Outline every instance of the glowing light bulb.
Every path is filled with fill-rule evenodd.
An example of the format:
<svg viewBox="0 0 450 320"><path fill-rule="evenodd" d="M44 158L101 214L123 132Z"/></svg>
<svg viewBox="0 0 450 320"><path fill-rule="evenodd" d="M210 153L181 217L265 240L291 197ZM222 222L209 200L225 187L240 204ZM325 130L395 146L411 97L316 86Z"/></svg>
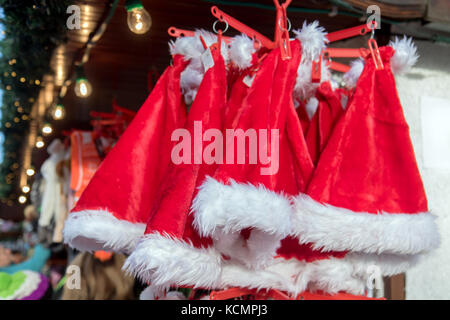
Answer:
<svg viewBox="0 0 450 320"><path fill-rule="evenodd" d="M32 168L30 168L26 170L26 174L31 177L32 176L35 174L35 170Z"/></svg>
<svg viewBox="0 0 450 320"><path fill-rule="evenodd" d="M48 124L45 124L42 128L42 132L44 135L48 135L52 133L53 131L52 127Z"/></svg>
<svg viewBox="0 0 450 320"><path fill-rule="evenodd" d="M43 148L45 145L44 141L43 141L42 137L37 137L36 141L35 146L39 149Z"/></svg>
<svg viewBox="0 0 450 320"><path fill-rule="evenodd" d="M137 34L143 34L147 32L151 28L152 22L151 16L145 9L140 1L136 0L127 0L126 4L127 12L127 23L131 31Z"/></svg>
<svg viewBox="0 0 450 320"><path fill-rule="evenodd" d="M64 106L61 104L56 104L53 109L52 112L52 116L54 120L60 120L64 118L65 117L65 113Z"/></svg>
<svg viewBox="0 0 450 320"><path fill-rule="evenodd" d="M30 187L27 185L26 185L22 187L22 192L26 194L26 193L30 192Z"/></svg>
<svg viewBox="0 0 450 320"><path fill-rule="evenodd" d="M24 204L27 200L27 198L23 195L21 195L18 199L18 200L20 204Z"/></svg>
<svg viewBox="0 0 450 320"><path fill-rule="evenodd" d="M92 92L92 87L88 80L85 78L78 78L76 81L75 89L75 93L78 97L85 98L89 96Z"/></svg>

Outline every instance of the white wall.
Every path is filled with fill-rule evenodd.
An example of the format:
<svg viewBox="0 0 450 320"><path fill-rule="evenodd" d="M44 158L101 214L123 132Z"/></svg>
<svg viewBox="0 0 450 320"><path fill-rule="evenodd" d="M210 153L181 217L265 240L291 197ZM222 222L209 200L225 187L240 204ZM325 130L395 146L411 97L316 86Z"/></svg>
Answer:
<svg viewBox="0 0 450 320"><path fill-rule="evenodd" d="M427 112L426 108L422 109L421 105L422 97L427 96L446 99L450 109L450 46L443 44L434 44L430 42L415 41L420 55L419 62L409 75L396 77L398 91L410 129L411 136L427 194L429 208L437 217L437 221L441 237L441 247L423 258L421 262L406 273L406 299L450 299L450 170L442 167L428 166L424 163L424 157L435 158L443 155L438 152L425 152L424 147L425 140L422 129L427 128L427 135L433 134L428 126L423 126L421 112ZM442 153L450 154L450 144L441 145ZM448 111L441 114L445 118L450 128L450 119Z"/></svg>

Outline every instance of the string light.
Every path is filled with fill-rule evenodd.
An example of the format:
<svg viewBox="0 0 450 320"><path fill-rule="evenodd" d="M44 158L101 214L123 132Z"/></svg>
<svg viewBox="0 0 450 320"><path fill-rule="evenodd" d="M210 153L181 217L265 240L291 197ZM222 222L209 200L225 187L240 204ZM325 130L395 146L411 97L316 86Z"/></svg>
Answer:
<svg viewBox="0 0 450 320"><path fill-rule="evenodd" d="M42 137L40 136L39 135L36 139L36 143L35 144L36 148L40 149L44 147L45 145L45 144Z"/></svg>
<svg viewBox="0 0 450 320"><path fill-rule="evenodd" d="M87 98L92 92L92 87L85 75L84 70L82 66L78 66L77 69L76 73L77 77L75 87L75 93L78 97L83 98Z"/></svg>
<svg viewBox="0 0 450 320"><path fill-rule="evenodd" d="M125 5L127 10L127 24L131 31L137 34L143 34L147 32L151 28L152 22L151 16L145 9L140 0L127 0Z"/></svg>
<svg viewBox="0 0 450 320"><path fill-rule="evenodd" d="M54 120L60 120L64 118L65 116L65 111L64 107L60 101L53 106L51 110L51 114Z"/></svg>
<svg viewBox="0 0 450 320"><path fill-rule="evenodd" d="M45 135L50 135L53 131L53 130L50 124L49 123L45 123L43 127L42 128L42 133Z"/></svg>
<svg viewBox="0 0 450 320"><path fill-rule="evenodd" d="M26 174L31 177L32 176L35 174L35 170L33 168L29 168L26 170Z"/></svg>
<svg viewBox="0 0 450 320"><path fill-rule="evenodd" d="M21 204L24 204L27 200L27 198L23 195L22 195L18 198L18 202Z"/></svg>
<svg viewBox="0 0 450 320"><path fill-rule="evenodd" d="M16 72L12 71L14 72L11 72L11 76L14 77L16 77L17 73L16 75Z"/></svg>
<svg viewBox="0 0 450 320"><path fill-rule="evenodd" d="M27 185L26 185L22 187L22 192L26 194L26 193L30 192L30 187Z"/></svg>

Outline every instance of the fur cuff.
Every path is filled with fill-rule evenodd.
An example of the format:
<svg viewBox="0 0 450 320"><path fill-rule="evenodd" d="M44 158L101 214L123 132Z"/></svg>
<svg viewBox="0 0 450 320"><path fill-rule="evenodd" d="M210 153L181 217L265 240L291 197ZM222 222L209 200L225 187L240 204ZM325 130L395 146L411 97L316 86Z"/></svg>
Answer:
<svg viewBox="0 0 450 320"><path fill-rule="evenodd" d="M251 184L246 184L238 183L231 179L229 185L223 184L208 176L199 189L199 191L192 204L192 210L194 214L194 225L202 236L211 236L216 228L222 228L226 232L239 232L244 229L249 228L254 228L272 234L277 234L284 237L290 233L292 210L289 199L285 196L269 190L262 186L255 186Z"/></svg>
<svg viewBox="0 0 450 320"><path fill-rule="evenodd" d="M182 240L176 239L167 234L163 235L159 233L153 233L144 236L139 242L136 248L126 261L123 267L123 270L134 275L144 282L151 283L157 292L168 289L171 286L187 286L195 288L216 288L220 278L221 262L221 255L216 252L213 248L195 248L193 245Z"/></svg>
<svg viewBox="0 0 450 320"><path fill-rule="evenodd" d="M415 214L406 214L400 213L390 214L386 213L372 214L365 212L354 212L350 210L320 203L306 195L302 194L296 197L294 201L295 213L293 228L294 235L298 238L300 243L312 243L314 248L324 251L346 251L370 253L415 254L430 250L439 246L440 239L434 216L428 212Z"/></svg>
<svg viewBox="0 0 450 320"><path fill-rule="evenodd" d="M141 223L133 223L115 218L110 212L101 210L87 210L83 211L70 213L65 223L63 234L65 243L74 248L81 251L93 251L102 250L127 253L133 250L137 241L145 232L145 224Z"/></svg>

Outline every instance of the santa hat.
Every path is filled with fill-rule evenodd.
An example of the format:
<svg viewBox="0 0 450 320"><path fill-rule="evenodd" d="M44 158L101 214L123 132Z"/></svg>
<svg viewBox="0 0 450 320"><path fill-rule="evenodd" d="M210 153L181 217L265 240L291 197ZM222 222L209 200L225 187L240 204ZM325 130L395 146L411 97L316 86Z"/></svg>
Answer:
<svg viewBox="0 0 450 320"><path fill-rule="evenodd" d="M271 261L280 245L280 241L288 234L291 227L291 215L292 211L287 194L293 194L306 185L313 170L313 166L304 141L301 126L292 101L292 91L295 83L296 73L300 59L300 46L298 41L292 41L291 46L294 53L292 59L283 61L280 56L279 49L275 49L266 56L254 79L251 87L242 103L241 114L233 133L239 132L258 135L266 129L267 137L259 137L259 152L269 153L271 164L261 164L261 159L252 159L249 151L245 151L245 157L239 161L238 154L242 152L233 144L235 140L227 142L226 152L232 161L220 165L214 176L207 178L201 186L192 206L195 226L201 235L213 238L215 248L234 262L248 268L261 268ZM270 165L274 171L264 172ZM270 146L276 146L277 142L279 149L274 150Z"/></svg>
<svg viewBox="0 0 450 320"><path fill-rule="evenodd" d="M127 129L102 163L69 216L64 226L64 239L70 246L82 251L107 250L122 252L131 250L139 236L143 235L150 211L169 164L172 144L170 137L173 130L184 125L186 114L186 108L182 100L180 86L180 75L189 62L180 55L175 55L172 66L168 67L143 105Z"/></svg>
<svg viewBox="0 0 450 320"><path fill-rule="evenodd" d="M294 233L301 243L310 243L313 248L323 251L338 251L349 252L344 260L357 255L364 260L352 261L350 265L352 270L360 269L368 261L379 267L383 275L390 275L405 271L407 267L416 261L417 255L437 247L439 243L439 235L432 214L428 212L427 201L423 185L417 165L407 125L397 93L390 62L394 52L393 47L381 47L380 52L384 66L384 70L376 70L372 57L365 58L365 65L350 103L345 114L338 123L323 152L306 194L301 194L296 197L294 205L296 211L294 227Z"/></svg>
<svg viewBox="0 0 450 320"><path fill-rule="evenodd" d="M202 158L204 146L210 146L202 140L208 134L221 134L226 101L226 71L223 57L214 45L204 52L206 72L197 93L196 98L190 109L186 126L178 132L177 137L183 139L172 152L172 163L159 197L152 209L145 233L134 250L125 263L124 269L134 274L151 285L155 293L172 286L188 286L206 288L214 288L220 275L221 255L211 247L211 240L200 236L193 226L193 216L189 214L192 200L195 195L197 187L207 174L212 174L218 166L214 163L209 164ZM177 156L184 157L183 161L178 161ZM191 148L191 152L186 153L187 148ZM183 150L176 148L185 145Z"/></svg>
<svg viewBox="0 0 450 320"><path fill-rule="evenodd" d="M319 88L316 91L315 98L317 101L317 110L312 118L306 134L306 142L312 159L314 164L317 164L321 153L327 143L336 123L342 115L344 110L341 103L341 92L333 89L329 81L320 84Z"/></svg>

